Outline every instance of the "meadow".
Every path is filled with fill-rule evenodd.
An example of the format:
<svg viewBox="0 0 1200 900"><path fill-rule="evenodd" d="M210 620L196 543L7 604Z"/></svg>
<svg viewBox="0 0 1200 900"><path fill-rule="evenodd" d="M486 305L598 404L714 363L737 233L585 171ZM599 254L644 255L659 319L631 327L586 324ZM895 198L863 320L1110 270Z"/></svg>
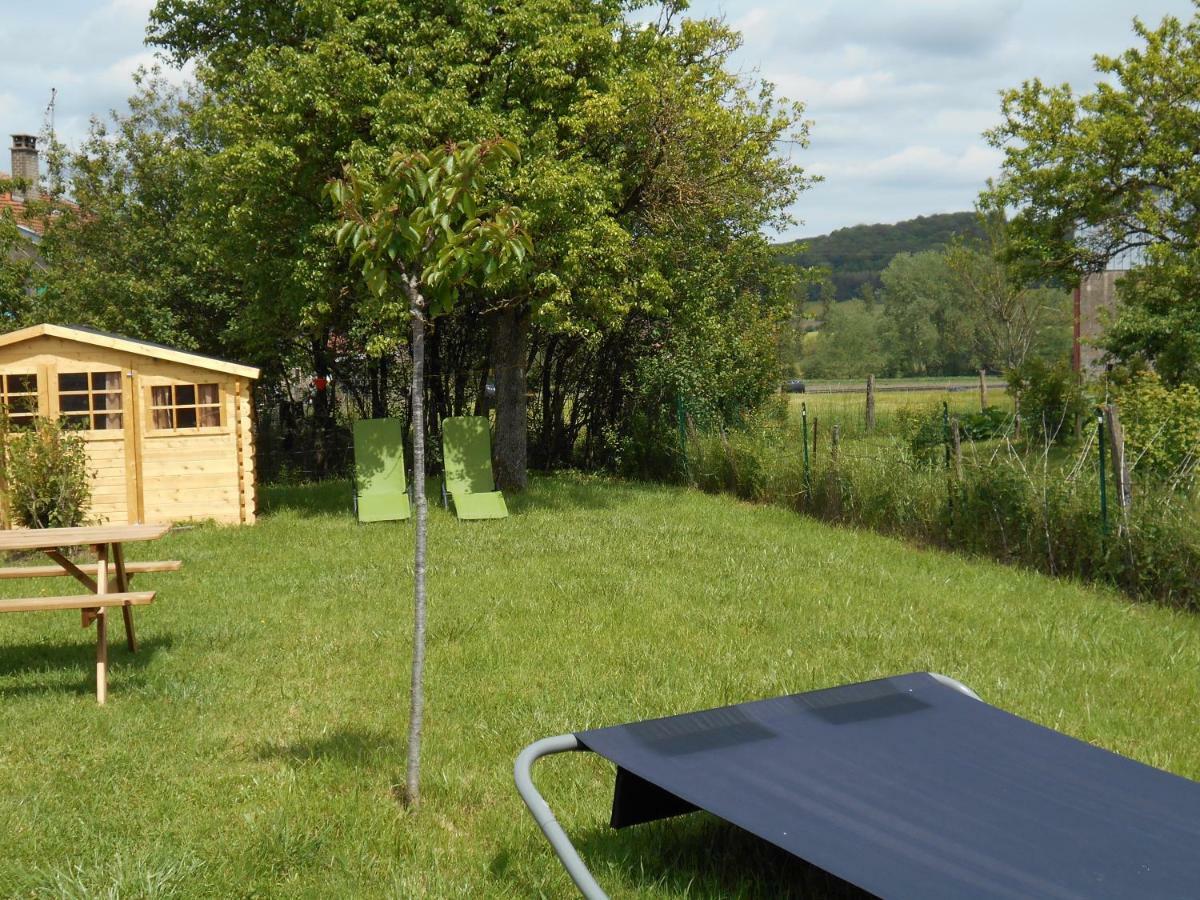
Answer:
<svg viewBox="0 0 1200 900"><path fill-rule="evenodd" d="M911 671L936 670L963 680L988 701L1064 732L1185 776L1199 778L1200 618L1176 610L1129 602L1116 593L813 521L782 509L689 490L569 474L535 479L504 522L460 523L440 508L431 511L429 684L423 807L405 812L393 797L403 772L409 658L412 525L355 525L346 483L264 490L261 521L246 528L204 526L180 529L146 552L183 559L182 571L143 578L160 598L137 616L143 650L131 657L114 627L109 704L98 708L92 688L93 636L69 613L13 614L0 618L0 885L7 896L88 898L247 897L572 897L573 889L512 788L512 759L526 743L546 735ZM615 833L607 827L612 768L589 754L572 754L539 764L536 780L602 884L617 898L855 896L794 860L702 813ZM3 582L9 597L64 589L43 582Z"/></svg>

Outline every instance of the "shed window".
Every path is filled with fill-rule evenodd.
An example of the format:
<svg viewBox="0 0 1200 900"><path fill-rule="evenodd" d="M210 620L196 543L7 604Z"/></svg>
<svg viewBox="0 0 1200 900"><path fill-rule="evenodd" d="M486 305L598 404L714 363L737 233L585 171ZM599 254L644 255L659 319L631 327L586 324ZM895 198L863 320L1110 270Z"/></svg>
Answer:
<svg viewBox="0 0 1200 900"><path fill-rule="evenodd" d="M153 429L158 430L183 430L221 426L221 415L219 385L215 383L205 384L184 384L157 386L151 388L151 406Z"/></svg>
<svg viewBox="0 0 1200 900"><path fill-rule="evenodd" d="M18 428L29 426L38 412L38 380L36 374L9 374L0 377L0 392L2 396L3 407L9 418L10 426Z"/></svg>
<svg viewBox="0 0 1200 900"><path fill-rule="evenodd" d="M120 430L123 424L122 407L122 372L60 373L58 379L60 415L69 423L85 429L104 430Z"/></svg>

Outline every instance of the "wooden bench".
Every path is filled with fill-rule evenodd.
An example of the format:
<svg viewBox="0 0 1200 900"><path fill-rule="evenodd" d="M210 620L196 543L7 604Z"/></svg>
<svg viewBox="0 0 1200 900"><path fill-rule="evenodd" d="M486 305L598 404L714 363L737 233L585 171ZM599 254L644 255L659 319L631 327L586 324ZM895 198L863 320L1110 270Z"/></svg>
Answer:
<svg viewBox="0 0 1200 900"><path fill-rule="evenodd" d="M68 573L59 565L39 566L0 567L0 579L13 579L60 576ZM159 561L125 562L124 569L127 575L158 572L178 571L182 565L180 559ZM78 569L94 578L97 572L98 563L89 563L77 564Z"/></svg>
<svg viewBox="0 0 1200 900"><path fill-rule="evenodd" d="M86 628L94 620L97 627L97 650L96 673L97 697L99 703L105 703L107 691L107 671L108 651L106 607L121 607L124 614L128 613L131 606L149 605L155 598L155 591L127 592L7 599L0 599L0 613L11 612L45 611L79 609L83 614L83 624ZM132 632L130 632L130 643L133 650Z"/></svg>
<svg viewBox="0 0 1200 900"><path fill-rule="evenodd" d="M84 610L94 610L107 607L122 607L148 605L154 601L157 592L151 591L141 592L120 592L101 595L93 594L83 594L66 596L7 599L0 599L0 612L18 612L77 609Z"/></svg>
<svg viewBox="0 0 1200 900"><path fill-rule="evenodd" d="M121 607L129 650L136 653L137 644L133 620L133 607L154 602L155 592L131 592L129 584L134 573L175 571L182 566L178 560L124 563L124 543L158 540L170 530L169 524L106 525L0 531L0 551L41 551L58 565L0 567L0 579L70 576L86 587L89 593L69 596L0 599L0 612L14 612L80 609L83 628L97 623L97 702L102 704L106 702L107 634L107 607ZM66 549L90 547L95 555L95 563L75 562L66 555Z"/></svg>

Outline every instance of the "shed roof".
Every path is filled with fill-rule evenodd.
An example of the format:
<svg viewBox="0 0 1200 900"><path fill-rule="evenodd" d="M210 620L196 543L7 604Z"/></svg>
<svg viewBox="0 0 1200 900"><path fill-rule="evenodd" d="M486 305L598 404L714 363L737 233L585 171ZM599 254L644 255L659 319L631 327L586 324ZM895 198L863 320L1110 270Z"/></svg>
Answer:
<svg viewBox="0 0 1200 900"><path fill-rule="evenodd" d="M0 348L42 336L54 337L207 369L254 379L259 378L260 372L258 368L117 334L81 325L59 325L43 323L0 335Z"/></svg>

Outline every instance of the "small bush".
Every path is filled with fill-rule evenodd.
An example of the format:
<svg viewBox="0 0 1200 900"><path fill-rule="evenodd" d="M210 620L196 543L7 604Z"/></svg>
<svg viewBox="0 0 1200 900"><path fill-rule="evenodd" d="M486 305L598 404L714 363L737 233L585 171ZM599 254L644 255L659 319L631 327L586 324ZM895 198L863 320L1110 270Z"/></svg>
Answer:
<svg viewBox="0 0 1200 900"><path fill-rule="evenodd" d="M1074 439L1074 422L1087 412L1088 405L1076 374L1066 362L1051 364L1033 356L1020 366L1010 371L1007 377L1010 393L1019 400L1021 426L1028 438L1044 444L1068 443Z"/></svg>
<svg viewBox="0 0 1200 900"><path fill-rule="evenodd" d="M1200 453L1200 392L1194 385L1186 384L1169 390L1153 372L1146 372L1137 376L1120 391L1119 404L1130 458L1138 472L1175 479L1184 487L1191 487Z"/></svg>
<svg viewBox="0 0 1200 900"><path fill-rule="evenodd" d="M978 441L989 440L1001 437L1010 431L1012 416L1000 407L990 406L980 412L963 415L959 416L962 438Z"/></svg>
<svg viewBox="0 0 1200 900"><path fill-rule="evenodd" d="M71 527L86 524L90 502L90 482L84 441L78 434L64 427L58 420L37 419L29 430L10 433L7 443L7 470L10 511L15 522L30 528Z"/></svg>

